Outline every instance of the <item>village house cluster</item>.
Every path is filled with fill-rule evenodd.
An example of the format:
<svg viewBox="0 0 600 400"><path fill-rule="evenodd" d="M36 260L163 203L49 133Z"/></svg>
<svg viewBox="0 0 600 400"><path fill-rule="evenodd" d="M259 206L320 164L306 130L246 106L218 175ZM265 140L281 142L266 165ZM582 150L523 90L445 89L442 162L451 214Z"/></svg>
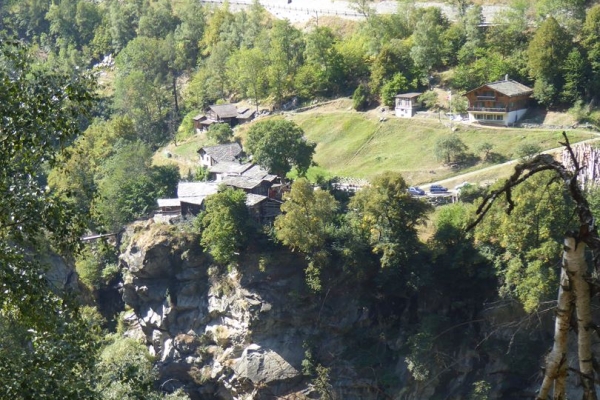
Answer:
<svg viewBox="0 0 600 400"><path fill-rule="evenodd" d="M208 196L215 194L222 188L232 188L242 190L246 193L246 202L250 215L257 223L270 224L280 212L280 206L282 202L282 185L279 177L269 173L261 167L251 162L245 161L245 155L241 145L237 142L204 147L198 149L199 167L206 168L209 178L205 181L179 182L177 190L177 198L157 199L158 207L153 218L158 221L169 221L175 218L194 216L200 213L205 207L205 201ZM256 115L256 111L246 108L238 109L235 105L229 104L208 106L206 112L193 117L194 128L197 133L207 130L212 124L221 123L227 123L232 127L252 120Z"/></svg>

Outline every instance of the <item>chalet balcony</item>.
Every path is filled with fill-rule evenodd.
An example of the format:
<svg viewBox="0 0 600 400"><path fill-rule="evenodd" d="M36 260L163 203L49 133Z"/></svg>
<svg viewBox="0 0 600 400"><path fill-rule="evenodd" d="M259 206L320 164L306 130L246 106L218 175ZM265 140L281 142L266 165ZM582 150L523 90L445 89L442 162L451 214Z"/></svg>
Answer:
<svg viewBox="0 0 600 400"><path fill-rule="evenodd" d="M502 113L509 112L509 107L470 107L469 106L468 111L482 112L495 113Z"/></svg>

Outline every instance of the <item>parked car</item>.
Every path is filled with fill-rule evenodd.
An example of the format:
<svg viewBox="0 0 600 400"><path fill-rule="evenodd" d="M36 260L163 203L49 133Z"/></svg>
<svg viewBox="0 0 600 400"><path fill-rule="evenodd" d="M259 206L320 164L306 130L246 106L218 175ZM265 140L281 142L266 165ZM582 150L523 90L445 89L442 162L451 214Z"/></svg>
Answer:
<svg viewBox="0 0 600 400"><path fill-rule="evenodd" d="M425 191L421 189L418 187L410 187L409 186L408 191L411 195L425 195Z"/></svg>
<svg viewBox="0 0 600 400"><path fill-rule="evenodd" d="M440 185L431 185L430 190L431 193L444 193L448 191L448 189Z"/></svg>

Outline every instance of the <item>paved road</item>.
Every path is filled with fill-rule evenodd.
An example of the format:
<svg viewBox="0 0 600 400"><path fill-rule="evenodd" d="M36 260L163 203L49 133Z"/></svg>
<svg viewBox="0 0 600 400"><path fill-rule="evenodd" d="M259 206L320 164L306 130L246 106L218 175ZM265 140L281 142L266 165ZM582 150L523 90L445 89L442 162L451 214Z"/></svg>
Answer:
<svg viewBox="0 0 600 400"><path fill-rule="evenodd" d="M361 15L355 11L350 1L336 0L292 0L289 4L287 0L259 0L262 5L277 18L284 19L289 19L291 23L302 22L306 22L312 18L317 18L320 16L337 16L348 19L362 19ZM443 12L448 18L452 20L456 19L456 9L448 4L435 2L417 2L416 7L427 7L432 6L441 8ZM398 5L397 1L382 1L371 4L379 14L388 14L397 12ZM495 15L500 11L506 8L505 6L495 6L492 5L483 7L483 12L484 22L488 23L492 22ZM252 4L252 0L230 0L229 3L232 7L245 7ZM200 0L205 3L223 3L225 0Z"/></svg>

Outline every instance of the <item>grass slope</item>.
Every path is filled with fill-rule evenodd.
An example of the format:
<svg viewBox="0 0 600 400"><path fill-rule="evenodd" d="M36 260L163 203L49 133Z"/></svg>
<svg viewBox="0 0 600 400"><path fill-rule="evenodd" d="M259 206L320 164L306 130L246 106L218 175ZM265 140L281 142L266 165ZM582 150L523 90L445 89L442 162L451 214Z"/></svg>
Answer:
<svg viewBox="0 0 600 400"><path fill-rule="evenodd" d="M456 171L445 166L435 158L434 149L436 141L444 135L457 134L468 147L470 153L476 153L479 146L486 141L493 145L493 151L506 159L513 159L519 146L525 143L536 143L545 150L558 147L562 137L560 131L553 131L480 127L460 124L454 125L459 130L452 134L447 121L421 118L400 119L387 114L388 118L385 122L379 122L379 113L375 111L364 113L349 111L345 102L300 113L289 113L285 117L297 123L305 131L307 138L317 144L315 157L318 167L309 170L309 177L321 176L340 176L370 179L379 173L387 170L401 172L409 184L423 184L478 170L493 164L479 163L466 169ZM171 144L155 153L154 165L173 164L178 165L183 176L196 169L198 164L197 151L201 146L210 144L203 133L177 145ZM598 136L586 131L571 131L568 136L573 143ZM513 166L504 171L493 171L482 173L481 179L490 180L509 173ZM243 125L236 129L236 134L243 139L249 125ZM172 157L166 156L167 151Z"/></svg>
<svg viewBox="0 0 600 400"><path fill-rule="evenodd" d="M359 177L368 179L385 170L401 172L407 181L415 184L430 182L468 171L474 170L491 165L480 163L462 171L454 171L443 165L435 158L434 149L436 141L442 136L452 134L449 127L434 119L399 119L392 117L382 123L374 116L366 114L339 112L317 113L297 114L291 118L303 128L308 139L317 143L315 159L320 167L334 175ZM485 142L493 144L493 151L508 159L514 158L516 149L523 143L538 143L544 150L559 147L562 132L552 131L477 127L460 124L456 133L469 148L469 152L476 153L478 147ZM596 137L588 132L572 131L569 135L571 141L575 142Z"/></svg>

